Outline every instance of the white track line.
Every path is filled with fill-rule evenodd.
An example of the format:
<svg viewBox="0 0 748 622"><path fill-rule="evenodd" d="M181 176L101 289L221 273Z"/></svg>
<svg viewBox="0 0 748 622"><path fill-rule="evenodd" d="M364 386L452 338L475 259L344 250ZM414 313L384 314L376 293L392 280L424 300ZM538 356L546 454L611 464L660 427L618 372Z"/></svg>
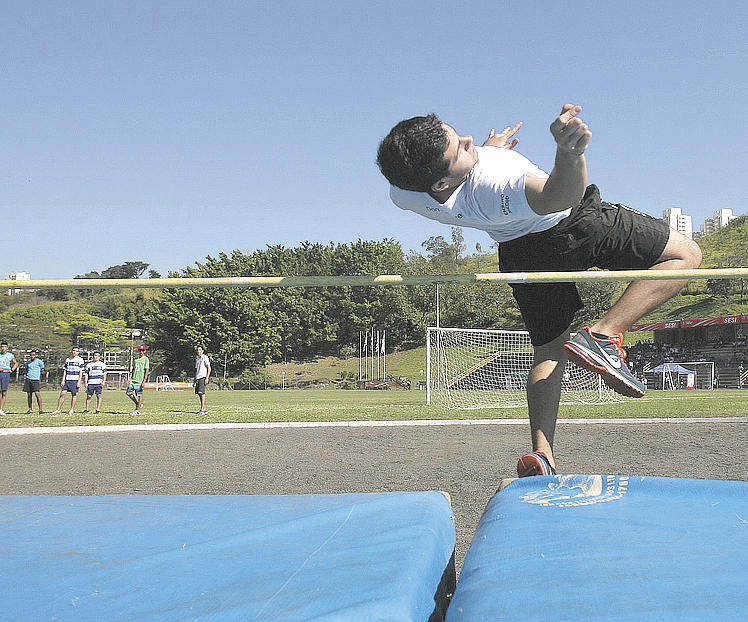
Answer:
<svg viewBox="0 0 748 622"><path fill-rule="evenodd" d="M54 434L144 431L188 431L234 429L264 429L345 427L349 428L364 427L404 427L427 426L522 425L528 425L528 420L523 418L515 419L490 419L383 421L300 422L220 423L176 424L149 424L45 427L0 428L0 436L7 436L37 434ZM585 425L611 424L630 425L663 424L705 424L748 423L748 417L716 417L694 418L615 418L593 419L558 419L558 425L576 424Z"/></svg>

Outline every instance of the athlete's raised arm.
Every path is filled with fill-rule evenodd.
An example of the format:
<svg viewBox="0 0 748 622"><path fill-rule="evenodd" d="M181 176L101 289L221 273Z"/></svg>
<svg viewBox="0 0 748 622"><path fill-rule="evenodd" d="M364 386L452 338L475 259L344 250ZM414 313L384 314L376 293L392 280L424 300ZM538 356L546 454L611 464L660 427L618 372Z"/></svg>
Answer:
<svg viewBox="0 0 748 622"><path fill-rule="evenodd" d="M536 213L545 214L561 211L576 206L583 196L587 183L587 169L585 153L592 134L588 127L578 115L582 110L581 106L566 104L559 115L549 127L557 146L554 168L547 179L527 177L525 181L525 194L529 204Z"/></svg>

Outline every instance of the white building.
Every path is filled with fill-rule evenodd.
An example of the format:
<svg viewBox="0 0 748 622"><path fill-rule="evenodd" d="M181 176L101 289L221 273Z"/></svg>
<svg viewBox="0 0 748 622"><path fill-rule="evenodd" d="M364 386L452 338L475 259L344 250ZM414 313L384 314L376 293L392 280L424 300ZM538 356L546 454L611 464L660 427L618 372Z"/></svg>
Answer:
<svg viewBox="0 0 748 622"><path fill-rule="evenodd" d="M702 235L707 235L716 231L726 226L729 222L738 217L733 215L732 209L724 208L713 212L713 219L708 219L701 225L700 230Z"/></svg>
<svg viewBox="0 0 748 622"><path fill-rule="evenodd" d="M683 214L681 208L673 207L663 211L663 220L672 228L689 238L693 237L692 217L689 215Z"/></svg>
<svg viewBox="0 0 748 622"><path fill-rule="evenodd" d="M31 276L30 273L24 272L10 272L6 274L6 280L31 280ZM11 295L17 294L22 290L18 289L8 289L6 294Z"/></svg>
<svg viewBox="0 0 748 622"><path fill-rule="evenodd" d="M714 212L713 217L716 229L720 229L728 224L732 220L736 218L733 214L732 209L727 208L725 209L721 209Z"/></svg>
<svg viewBox="0 0 748 622"><path fill-rule="evenodd" d="M700 227L700 231L702 236L704 236L712 233L716 230L714 220L712 219L706 219Z"/></svg>

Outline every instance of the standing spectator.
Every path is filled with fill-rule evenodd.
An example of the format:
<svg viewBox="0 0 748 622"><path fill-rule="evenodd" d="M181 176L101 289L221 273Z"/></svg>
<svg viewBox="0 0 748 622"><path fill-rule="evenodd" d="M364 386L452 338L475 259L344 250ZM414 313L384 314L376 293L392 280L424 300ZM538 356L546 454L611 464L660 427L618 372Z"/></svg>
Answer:
<svg viewBox="0 0 748 622"><path fill-rule="evenodd" d="M27 414L32 414L32 395L35 393L39 411L39 414L43 414L41 395L41 372L44 367L44 363L42 359L38 358L36 350L31 350L29 354L30 360L25 362L26 371L24 383L24 390L27 394L28 407Z"/></svg>
<svg viewBox="0 0 748 622"><path fill-rule="evenodd" d="M4 410L5 403L10 380L10 374L18 368L18 363L13 353L8 351L8 344L4 341L0 346L0 415L8 414Z"/></svg>
<svg viewBox="0 0 748 622"><path fill-rule="evenodd" d="M148 358L145 354L147 347L141 344L138 349L139 351L139 357L133 361L133 367L131 371L131 377L126 392L127 396L132 400L136 407L134 411L130 413L130 416L140 415L143 401L143 385L147 380L150 370L150 362Z"/></svg>
<svg viewBox="0 0 748 622"><path fill-rule="evenodd" d="M84 365L84 361L79 355L79 351L77 347L71 348L71 356L65 359L63 375L61 382L61 392L58 401L57 409L52 414L59 414L65 399L66 392L71 392L71 407L67 414L71 415L74 414L74 410L81 381L81 377Z"/></svg>
<svg viewBox="0 0 748 622"><path fill-rule="evenodd" d="M195 375L194 380L195 394L199 396L200 404L200 409L197 414L200 415L207 414L206 405L206 386L209 381L211 370L209 358L205 355L202 346L197 346L197 357L195 363Z"/></svg>
<svg viewBox="0 0 748 622"><path fill-rule="evenodd" d="M88 413L90 401L94 393L97 397L97 404L95 414L100 414L102 399L102 393L107 371L105 364L100 359L100 353L97 351L93 353L93 360L86 364L85 369L85 376L86 398L84 413Z"/></svg>

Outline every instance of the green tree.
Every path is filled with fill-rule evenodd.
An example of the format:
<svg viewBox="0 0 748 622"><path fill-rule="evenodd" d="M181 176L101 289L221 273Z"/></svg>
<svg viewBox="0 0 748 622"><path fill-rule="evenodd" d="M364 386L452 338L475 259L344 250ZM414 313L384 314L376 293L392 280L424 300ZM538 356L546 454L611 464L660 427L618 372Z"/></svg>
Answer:
<svg viewBox="0 0 748 622"><path fill-rule="evenodd" d="M729 303L729 299L734 287L732 279L708 279L706 283L707 291L714 296L722 298L725 303Z"/></svg>
<svg viewBox="0 0 748 622"><path fill-rule="evenodd" d="M70 335L72 343L79 339L113 344L126 342L130 334L123 320L113 320L96 316L86 313L77 313L70 315L64 319L57 320L56 324L63 334Z"/></svg>
<svg viewBox="0 0 748 622"><path fill-rule="evenodd" d="M120 279L130 279L139 278L146 270L150 264L137 261L127 261L127 262L108 267L100 273L97 271L92 271L88 272L83 275L78 275L74 278L97 278Z"/></svg>
<svg viewBox="0 0 748 622"><path fill-rule="evenodd" d="M59 328L56 322L63 320L76 311L77 305L71 301L57 301L44 304L35 304L12 308L0 314L0 332L13 348L20 348L27 349L33 347L44 350L59 351L67 350L71 344L70 336Z"/></svg>
<svg viewBox="0 0 748 622"><path fill-rule="evenodd" d="M138 261L129 261L122 264L112 266L102 271L101 278L120 279L131 279L138 278L145 272L149 265L150 264Z"/></svg>
<svg viewBox="0 0 748 622"><path fill-rule="evenodd" d="M431 236L420 245L427 251L427 261L436 269L437 273L441 272L446 273L459 273L460 261L462 256L466 249L464 241L464 236L460 227L451 227L451 243L446 240L443 236Z"/></svg>
<svg viewBox="0 0 748 622"><path fill-rule="evenodd" d="M504 284L488 283L478 283L466 285L450 285L442 287L441 306L441 325L455 327L516 330L524 328L519 311L512 295L510 287Z"/></svg>
<svg viewBox="0 0 748 622"><path fill-rule="evenodd" d="M417 323L406 287L325 287L321 288L282 288L166 289L159 299L148 305L147 323L155 346L171 354L173 361L166 363L176 370L185 370L191 365L195 346L200 343L212 357L227 358L229 374L238 375L288 357L301 358L324 354L337 354L341 346L358 344L359 330L377 326L387 329L389 348L395 347L422 332L422 325ZM390 239L380 242L360 241L350 244L324 245L305 242L293 249L275 245L248 255L235 250L230 256L222 253L172 276L199 277L216 277L262 275L333 275L401 273L406 267L401 246Z"/></svg>

